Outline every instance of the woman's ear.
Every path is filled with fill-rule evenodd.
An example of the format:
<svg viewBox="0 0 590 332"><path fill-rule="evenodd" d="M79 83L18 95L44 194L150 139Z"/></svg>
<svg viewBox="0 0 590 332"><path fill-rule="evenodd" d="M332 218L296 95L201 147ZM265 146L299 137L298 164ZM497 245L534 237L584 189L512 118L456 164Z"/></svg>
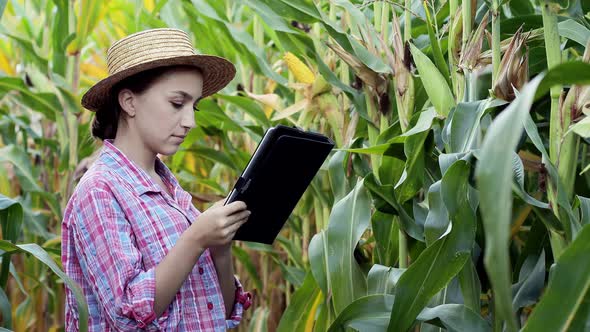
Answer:
<svg viewBox="0 0 590 332"><path fill-rule="evenodd" d="M134 117L136 113L135 104L135 94L129 89L125 89L127 88L121 90L118 94L118 100L119 104L121 107L122 111L126 113L126 115L130 117Z"/></svg>

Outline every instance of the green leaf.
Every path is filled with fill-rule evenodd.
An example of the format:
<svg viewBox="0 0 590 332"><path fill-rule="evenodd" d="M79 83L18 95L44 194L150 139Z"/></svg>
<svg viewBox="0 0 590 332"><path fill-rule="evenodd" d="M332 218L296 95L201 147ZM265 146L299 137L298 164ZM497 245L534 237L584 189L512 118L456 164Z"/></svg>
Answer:
<svg viewBox="0 0 590 332"><path fill-rule="evenodd" d="M438 326L442 325L446 329L451 332L474 331L484 332L491 331L491 327L489 325L480 315L468 308L460 304L445 304L432 308L426 308L418 315L417 320L424 321L435 324Z"/></svg>
<svg viewBox="0 0 590 332"><path fill-rule="evenodd" d="M568 130L564 136L568 134L568 133L572 131L583 138L587 138L590 137L590 117L585 117L585 118L571 126Z"/></svg>
<svg viewBox="0 0 590 332"><path fill-rule="evenodd" d="M519 0L515 1L510 1L509 0L508 5L513 16L518 17L526 15L534 14L535 13L535 9L532 4L530 0L523 0L517 1Z"/></svg>
<svg viewBox="0 0 590 332"><path fill-rule="evenodd" d="M331 189L334 196L334 201L338 201L342 199L350 190L347 185L348 181L345 175L345 157L346 153L342 151L336 151L329 160L329 169L328 173Z"/></svg>
<svg viewBox="0 0 590 332"><path fill-rule="evenodd" d="M344 32L340 26L335 22L325 19L322 23L329 35L337 41L339 45L349 53L355 56L364 64L376 73L391 73L391 68L383 61L381 57L377 56L368 50L363 44L359 43L358 39ZM368 22L368 18L353 4L349 1L345 0L334 0L334 4L343 8L350 16L353 24L357 25L367 36L367 38L371 40L371 44L379 46L377 34L372 25Z"/></svg>
<svg viewBox="0 0 590 332"><path fill-rule="evenodd" d="M581 224L583 225L590 224L590 199L586 197L583 197L578 195L577 198L580 203L579 210L580 208L580 216Z"/></svg>
<svg viewBox="0 0 590 332"><path fill-rule="evenodd" d="M426 26L428 31L428 35L430 40L430 44L434 58L436 66L442 75L446 80L448 87L452 85L447 63L445 62L444 57L441 50L440 42L437 37L434 30L433 23L431 17L430 9L425 1L423 3L424 9L426 16Z"/></svg>
<svg viewBox="0 0 590 332"><path fill-rule="evenodd" d="M539 75L525 86L518 97L499 115L495 119L487 131L481 151L481 157L476 168L476 175L480 199L486 242L484 262L490 279L495 298L496 315L502 320L507 322L508 331L516 331L517 327L513 312L510 291L510 268L508 250L508 244L510 233L512 198L512 154L520 140L525 120L533 101L534 94L543 77Z"/></svg>
<svg viewBox="0 0 590 332"><path fill-rule="evenodd" d="M377 262L386 266L393 266L397 260L398 256L399 230L399 224L398 217L394 215L385 213L379 211L375 211L372 216L371 221L372 229L376 244L375 249L377 257Z"/></svg>
<svg viewBox="0 0 590 332"><path fill-rule="evenodd" d="M428 214L425 223L424 230L426 242L428 246L430 245L442 237L449 230L450 219L445 206L442 200L441 191L441 181L438 181L431 185L428 191L428 205L429 203Z"/></svg>
<svg viewBox="0 0 590 332"><path fill-rule="evenodd" d="M460 272L458 276L462 295L463 295L465 306L475 312L479 312L481 309L481 283L475 266L472 259L468 259L463 268Z"/></svg>
<svg viewBox="0 0 590 332"><path fill-rule="evenodd" d="M246 31L229 22L225 16L221 17L212 6L212 3L202 0L183 1L183 7L187 15L194 19L203 18L207 19L207 25L218 27L221 32L228 38L233 41L232 46L245 58L265 75L282 85L286 85L287 79L275 72L268 63L263 49L258 46L254 41L253 37Z"/></svg>
<svg viewBox="0 0 590 332"><path fill-rule="evenodd" d="M262 108L254 101L252 99L240 96L234 96L218 94L217 97L220 99L225 100L237 106L244 111L254 119L261 126L265 128L271 127L271 123L266 116Z"/></svg>
<svg viewBox="0 0 590 332"><path fill-rule="evenodd" d="M60 110L61 106L58 99L54 94L46 93L33 93L24 83L21 79L9 77L0 77L0 97L11 91L17 91L21 94L15 98L33 110L41 113L47 117L50 121L56 121L56 116L61 112Z"/></svg>
<svg viewBox="0 0 590 332"><path fill-rule="evenodd" d="M505 101L497 99L486 99L473 102L462 102L457 105L450 120L449 148L447 152L467 152L472 149L479 147L474 145L477 137L480 132L480 122L482 117L488 109L496 107L505 104Z"/></svg>
<svg viewBox="0 0 590 332"><path fill-rule="evenodd" d="M514 183L513 188L519 197L529 204L537 207L545 209L549 209L549 204L540 201L529 195L526 191L524 185L524 167L522 161L517 153L514 152L512 156L512 167L514 179Z"/></svg>
<svg viewBox="0 0 590 332"><path fill-rule="evenodd" d="M213 127L219 130L226 132L243 132L243 128L233 120L211 99L205 99L199 103L199 111L195 113L195 120L198 126L207 128L208 127Z"/></svg>
<svg viewBox="0 0 590 332"><path fill-rule="evenodd" d="M384 331L388 326L390 312L394 302L394 295L371 295L362 297L351 303L341 312L329 328L328 332L346 331L347 326L358 330L356 331L371 332Z"/></svg>
<svg viewBox="0 0 590 332"><path fill-rule="evenodd" d="M7 0L0 0L0 18L1 18L6 6L7 2Z"/></svg>
<svg viewBox="0 0 590 332"><path fill-rule="evenodd" d="M300 331L304 330L306 323L310 320L315 320L315 311L311 311L316 307L314 305L318 298L318 297L323 298L322 294L310 270L307 274L304 280L303 285L296 290L292 297L289 305L281 317L281 319L277 328L277 332L283 332Z"/></svg>
<svg viewBox="0 0 590 332"><path fill-rule="evenodd" d="M569 84L584 85L590 84L590 64L580 61L570 61L558 65L550 69L544 77L535 94L535 99L538 99L547 93L553 85L565 85Z"/></svg>
<svg viewBox="0 0 590 332"><path fill-rule="evenodd" d="M393 295L371 295L360 298L348 306L336 319L330 327L329 332L333 332L346 331L346 328L352 328L358 331L367 332L379 332L384 331L388 324L392 307L396 299ZM430 308L425 308L417 317L418 321L426 322L445 328L449 331L457 332L462 331L475 331L484 332L491 331L489 324L480 316L471 310L460 304L445 304Z"/></svg>
<svg viewBox="0 0 590 332"><path fill-rule="evenodd" d="M0 162L9 162L13 164L15 168L20 184L25 191L34 191L43 192L42 188L37 184L38 174L38 169L32 166L28 155L21 148L14 145L11 145L0 148Z"/></svg>
<svg viewBox="0 0 590 332"><path fill-rule="evenodd" d="M455 106L455 102L454 97L444 77L428 57L412 44L410 44L411 52L425 89L429 97L439 116L445 117L450 113L451 108Z"/></svg>
<svg viewBox="0 0 590 332"><path fill-rule="evenodd" d="M268 331L268 317L270 313L270 309L267 307L257 307L252 315L249 327L248 332L264 332Z"/></svg>
<svg viewBox="0 0 590 332"><path fill-rule="evenodd" d="M335 204L331 211L328 228L312 237L309 247L309 253L312 272L324 294L331 294L336 313L341 312L349 303L366 294L366 278L359 265L354 258L354 250L359 240L369 225L370 219L370 203L369 196L365 190L363 181L359 181L354 190Z"/></svg>
<svg viewBox="0 0 590 332"><path fill-rule="evenodd" d="M275 13L281 17L292 19L304 23L313 23L321 20L321 16L318 12L316 8L300 0L294 1L288 1L264 0L260 0L272 9ZM297 4L294 2L298 2Z"/></svg>
<svg viewBox="0 0 590 332"><path fill-rule="evenodd" d="M574 41L581 45L581 46L586 47L586 46L590 40L590 30L586 27L579 23L571 19L569 19L562 22L558 23L558 28L560 36L562 36Z"/></svg>
<svg viewBox="0 0 590 332"><path fill-rule="evenodd" d="M53 72L64 77L66 76L66 70L67 58L65 52L67 45L64 45L64 41L68 38L69 32L69 4L67 0L53 0L57 8L51 27L52 32L51 35L51 39L53 56L52 60Z"/></svg>
<svg viewBox="0 0 590 332"><path fill-rule="evenodd" d="M8 329L12 329L12 312L10 300L8 298L3 288L0 288L0 313L2 316L2 323L3 327ZM7 257L3 257L3 259L7 259Z"/></svg>
<svg viewBox="0 0 590 332"><path fill-rule="evenodd" d="M334 149L337 151L343 151L355 153L368 154L387 155L397 157L401 154L402 155L404 153L400 153L401 147L400 143L405 142L406 138L405 136L397 136L386 143L364 148Z"/></svg>
<svg viewBox="0 0 590 332"><path fill-rule="evenodd" d="M374 264L368 273L367 280L368 291L368 295L385 294L393 294L395 286L399 280L405 269L396 268L382 265L378 264Z"/></svg>
<svg viewBox="0 0 590 332"><path fill-rule="evenodd" d="M271 7L258 0L244 0L242 1L263 19L261 20L275 31L280 31L290 33L299 33L293 29L285 22L284 18L273 11Z"/></svg>
<svg viewBox="0 0 590 332"><path fill-rule="evenodd" d="M435 109L431 107L419 113L419 117L414 127L409 130L401 135L403 137L411 136L421 132L426 131L430 129L433 121L436 116L436 112Z"/></svg>
<svg viewBox="0 0 590 332"><path fill-rule="evenodd" d="M237 246L232 246L232 252L239 262L243 265L253 282L255 287L260 290L264 289L259 275L254 264L251 259L249 254L243 249Z"/></svg>
<svg viewBox="0 0 590 332"><path fill-rule="evenodd" d="M33 42L30 40L21 38L12 34L4 33L7 36L13 40L23 51L23 58L26 59L35 65L38 66L41 71L46 74L48 73L48 61L37 53L34 46Z"/></svg>
<svg viewBox="0 0 590 332"><path fill-rule="evenodd" d="M85 45L87 39L98 22L101 16L102 7L106 4L101 1L82 0L80 6L80 11L77 16L76 33L75 38L68 47L67 50L70 55L80 52Z"/></svg>
<svg viewBox="0 0 590 332"><path fill-rule="evenodd" d="M557 189L557 202L560 210L559 214L561 218L559 221L562 225L568 239L572 240L577 232L579 231L580 225L576 216L574 216L572 208L564 189L564 186L559 176L556 168L550 161L550 159L540 136L538 132L537 127L529 114L526 115L524 126L526 132L533 144L542 154L544 163L548 173L548 178ZM551 223L546 223L547 225L551 225Z"/></svg>
<svg viewBox="0 0 590 332"><path fill-rule="evenodd" d="M20 244L16 245L4 240L0 240L0 250L4 251L3 255L17 253L27 253L32 255L41 262L51 269L70 289L74 294L77 306L79 318L79 331L84 332L88 331L88 307L83 292L79 285L62 271L47 252L38 245L33 243L27 244Z"/></svg>
<svg viewBox="0 0 590 332"><path fill-rule="evenodd" d="M3 239L16 243L19 239L23 218L23 209L21 204L17 201L5 196L0 193L0 223L2 234Z"/></svg>
<svg viewBox="0 0 590 332"><path fill-rule="evenodd" d="M533 331L537 332L552 331L571 331L571 327L577 312L582 308L586 308L585 297L590 287L590 260L587 259L590 254L590 225L585 225L574 241L562 252L554 266L552 276L543 296L525 325L523 332Z"/></svg>
<svg viewBox="0 0 590 332"><path fill-rule="evenodd" d="M580 306L575 315L570 326L570 331L586 331L584 332L590 331L590 290L588 290L581 303Z"/></svg>
<svg viewBox="0 0 590 332"><path fill-rule="evenodd" d="M459 160L452 165L443 177L441 188L442 196L453 222L452 230L448 235L438 240L424 250L403 274L396 287L396 297L390 319L388 331L406 331L410 329L418 315L428 303L430 299L449 283L452 278L458 273L469 258L475 235L475 213L470 207L467 199L468 193L468 184L469 166L465 161Z"/></svg>
<svg viewBox="0 0 590 332"><path fill-rule="evenodd" d="M424 180L425 156L425 143L429 133L427 130L423 132L410 136L404 141L404 154L406 158L406 162L403 174L397 184L395 184L396 193L399 203L403 204L404 203L416 195L422 188Z"/></svg>
<svg viewBox="0 0 590 332"><path fill-rule="evenodd" d="M543 250L539 256L533 255L527 257L519 273L519 282L515 285L513 285L513 306L515 310L519 310L521 308L535 304L541 295L545 284L545 254Z"/></svg>
<svg viewBox="0 0 590 332"><path fill-rule="evenodd" d="M194 153L200 157L213 161L213 162L222 164L229 168L239 172L241 171L240 167L233 161L229 158L227 154L205 146L194 146L184 151Z"/></svg>
<svg viewBox="0 0 590 332"><path fill-rule="evenodd" d="M382 212L399 215L401 227L406 233L415 239L420 241L424 241L424 236L422 227L415 222L408 214L404 208L399 202L396 196L394 186L392 185L383 185L376 179L373 173L371 173L365 178L364 182L366 187L370 192L373 197L375 207Z"/></svg>

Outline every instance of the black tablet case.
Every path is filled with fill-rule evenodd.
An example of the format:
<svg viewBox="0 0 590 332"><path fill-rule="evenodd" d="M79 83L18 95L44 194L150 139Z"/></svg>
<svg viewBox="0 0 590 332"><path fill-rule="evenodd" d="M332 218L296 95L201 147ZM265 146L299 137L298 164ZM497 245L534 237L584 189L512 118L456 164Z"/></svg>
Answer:
<svg viewBox="0 0 590 332"><path fill-rule="evenodd" d="M308 186L334 146L334 142L327 137L320 134L305 131L295 128L280 125L267 130L246 168L236 183L225 204L235 201L244 201L251 212L249 219L236 233L234 240L238 240L272 244Z"/></svg>

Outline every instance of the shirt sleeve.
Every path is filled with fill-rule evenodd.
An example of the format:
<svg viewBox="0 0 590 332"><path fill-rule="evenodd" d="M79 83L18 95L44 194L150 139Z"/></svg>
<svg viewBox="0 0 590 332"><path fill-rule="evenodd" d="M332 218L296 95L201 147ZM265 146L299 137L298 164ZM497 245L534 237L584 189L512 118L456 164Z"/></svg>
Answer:
<svg viewBox="0 0 590 332"><path fill-rule="evenodd" d="M82 269L92 288L93 293L99 301L105 317L110 326L117 331L128 331L140 329L144 329L148 331L159 330L159 326L167 317L167 310L158 321L154 310L155 292L155 268L144 270L142 262L142 255L134 244L131 227L122 209L109 189L96 186L88 190L80 196L75 212L76 216L75 223L72 227L74 234L74 240Z"/></svg>
<svg viewBox="0 0 590 332"><path fill-rule="evenodd" d="M235 328L239 325L242 318L244 310L246 310L251 306L252 302L252 297L251 293L244 291L239 279L235 277L236 290L234 304L232 312L230 318L226 320L226 328L230 329Z"/></svg>

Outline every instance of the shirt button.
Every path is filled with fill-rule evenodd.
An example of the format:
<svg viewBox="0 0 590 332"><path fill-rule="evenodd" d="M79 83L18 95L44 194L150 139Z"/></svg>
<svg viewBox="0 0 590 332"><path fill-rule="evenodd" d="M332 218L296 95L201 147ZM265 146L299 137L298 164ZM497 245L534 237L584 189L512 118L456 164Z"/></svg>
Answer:
<svg viewBox="0 0 590 332"><path fill-rule="evenodd" d="M198 272L199 270L199 274L202 274L200 275L204 274L204 269L201 267L199 267Z"/></svg>
<svg viewBox="0 0 590 332"><path fill-rule="evenodd" d="M213 304L210 302L208 302L207 305L208 309L211 310L213 309Z"/></svg>

